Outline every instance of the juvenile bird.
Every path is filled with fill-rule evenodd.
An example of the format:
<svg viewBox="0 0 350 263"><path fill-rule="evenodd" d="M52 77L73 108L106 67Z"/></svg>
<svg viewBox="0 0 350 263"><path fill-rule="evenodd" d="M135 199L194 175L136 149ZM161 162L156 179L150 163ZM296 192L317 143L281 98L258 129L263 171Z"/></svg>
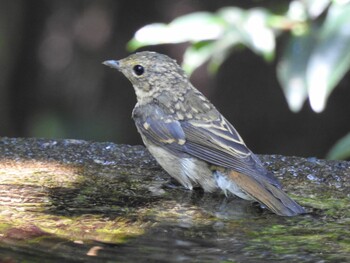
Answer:
<svg viewBox="0 0 350 263"><path fill-rule="evenodd" d="M220 113L203 94L193 87L183 70L174 60L165 55L153 52L139 52L120 60L110 60L103 62L103 64L119 70L132 82L137 98L137 103L132 114L133 119L145 145L161 166L173 177L188 189L192 189L194 185L199 185L207 192L212 192L219 188L223 190L225 194L231 193L241 198L258 202L267 207L273 212L282 216L292 216L306 212L305 210L282 191L280 184L273 174L266 170L258 158L249 150L236 130Z"/></svg>

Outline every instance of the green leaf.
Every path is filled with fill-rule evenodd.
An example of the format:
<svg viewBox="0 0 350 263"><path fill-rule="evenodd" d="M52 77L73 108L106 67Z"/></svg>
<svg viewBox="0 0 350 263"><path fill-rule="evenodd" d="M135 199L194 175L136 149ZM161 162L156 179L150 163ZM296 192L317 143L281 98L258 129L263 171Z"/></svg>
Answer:
<svg viewBox="0 0 350 263"><path fill-rule="evenodd" d="M234 49L237 46L241 44L241 39L240 35L237 31L233 30L228 30L224 35L224 36L219 39L215 41L214 46L216 48L214 48L208 68L209 72L214 73L216 73L218 69L224 61L231 53Z"/></svg>
<svg viewBox="0 0 350 263"><path fill-rule="evenodd" d="M168 24L158 23L147 25L139 29L135 34L133 39L129 41L128 46L127 44L129 50L134 50L143 46L151 45L186 42L188 41L193 42L216 39L220 37L224 30L224 24L223 20L214 14L207 12L196 12L190 14L178 17Z"/></svg>
<svg viewBox="0 0 350 263"><path fill-rule="evenodd" d="M135 33L134 38L131 39L127 44L127 49L131 51L133 51L139 48L144 46L151 45L161 44L165 41L165 37L164 37L168 30L168 26L166 24L158 23L155 23L144 26Z"/></svg>
<svg viewBox="0 0 350 263"><path fill-rule="evenodd" d="M309 17L310 17L313 19L314 19L321 15L325 10L331 2L331 0L304 0L303 3L306 7Z"/></svg>
<svg viewBox="0 0 350 263"><path fill-rule="evenodd" d="M191 75L193 71L203 64L209 60L208 69L209 73L216 73L218 69L224 60L228 57L234 46L240 43L238 36L229 32L222 37L217 40L213 41L204 41L196 43L187 48L184 55L184 60L182 66L187 73L187 74Z"/></svg>
<svg viewBox="0 0 350 263"><path fill-rule="evenodd" d="M193 13L176 18L170 24L157 23L144 26L136 32L134 38L129 41L128 45L128 49L132 51L147 45L151 45L186 42L188 41L194 43L185 51L183 67L189 75L197 68L204 63L209 60L208 69L211 72L215 72L237 44L242 44L270 61L274 57L275 43L275 37L273 31L268 25L268 21L272 16L264 9L257 9L245 10L234 7L227 7L219 10L217 13L201 12Z"/></svg>
<svg viewBox="0 0 350 263"><path fill-rule="evenodd" d="M312 109L316 112L320 112L324 110L328 96L349 69L350 65L350 4L340 4L333 2L327 14L327 16L321 29L319 40L311 56L307 67L306 76L309 98Z"/></svg>
<svg viewBox="0 0 350 263"><path fill-rule="evenodd" d="M287 17L293 21L308 21L306 20L311 19L313 20L320 16L327 8L331 2L331 0L302 0L297 1L291 1L289 5L288 12L287 10L286 17Z"/></svg>
<svg viewBox="0 0 350 263"><path fill-rule="evenodd" d="M287 45L284 49L284 51L277 65L277 76L287 101L289 107L291 111L296 112L300 111L307 97L307 89L306 76L305 74L309 58L311 54L316 40L314 35L311 30L307 34L301 35L291 35Z"/></svg>
<svg viewBox="0 0 350 263"><path fill-rule="evenodd" d="M193 71L207 61L211 56L215 47L214 42L205 41L207 42L202 41L204 42L199 42L188 47L185 52L183 61L182 66L185 71L188 75L191 75Z"/></svg>
<svg viewBox="0 0 350 263"><path fill-rule="evenodd" d="M229 25L227 30L235 31L235 33L239 35L240 42L258 54L263 55L266 60L272 60L274 56L275 46L275 36L273 30L269 27L268 22L271 16L271 14L266 10L262 8L256 8L248 10L245 10L234 7L227 7L219 10L218 15L224 19Z"/></svg>
<svg viewBox="0 0 350 263"><path fill-rule="evenodd" d="M246 38L245 37L245 42L249 48L250 48L258 54L263 55L266 60L270 61L274 58L275 44L275 37L274 33L270 27L268 27L268 21L270 16L269 12L261 8L256 8L247 11L247 15L245 19L245 22L243 27Z"/></svg>
<svg viewBox="0 0 350 263"><path fill-rule="evenodd" d="M344 137L342 138L338 141L336 143L327 154L327 159L339 160L340 159L346 159L350 158L350 133L349 133Z"/></svg>

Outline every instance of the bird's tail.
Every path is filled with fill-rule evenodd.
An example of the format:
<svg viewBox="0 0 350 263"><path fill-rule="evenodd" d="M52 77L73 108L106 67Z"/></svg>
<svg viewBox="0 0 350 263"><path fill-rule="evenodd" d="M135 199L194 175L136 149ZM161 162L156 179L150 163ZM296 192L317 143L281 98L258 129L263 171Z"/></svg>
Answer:
<svg viewBox="0 0 350 263"><path fill-rule="evenodd" d="M254 178L234 171L230 171L227 175L240 189L242 191L253 199L268 207L270 210L278 215L285 216L293 216L305 213L305 210L285 193L280 189L275 186L264 180L258 181ZM226 189L230 191L230 188Z"/></svg>

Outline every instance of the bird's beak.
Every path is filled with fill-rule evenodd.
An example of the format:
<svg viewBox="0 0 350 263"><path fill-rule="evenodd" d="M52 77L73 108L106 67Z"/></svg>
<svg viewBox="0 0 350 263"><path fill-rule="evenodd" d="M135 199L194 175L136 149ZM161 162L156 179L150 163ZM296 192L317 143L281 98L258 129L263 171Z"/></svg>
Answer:
<svg viewBox="0 0 350 263"><path fill-rule="evenodd" d="M101 63L112 68L118 69L118 70L120 69L120 65L119 61L115 60L106 60L108 61L103 61L105 62Z"/></svg>

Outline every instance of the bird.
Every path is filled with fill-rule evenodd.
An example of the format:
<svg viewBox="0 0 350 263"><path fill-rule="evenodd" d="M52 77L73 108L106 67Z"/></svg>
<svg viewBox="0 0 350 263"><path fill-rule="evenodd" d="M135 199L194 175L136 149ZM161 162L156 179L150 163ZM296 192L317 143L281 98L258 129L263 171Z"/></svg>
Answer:
<svg viewBox="0 0 350 263"><path fill-rule="evenodd" d="M137 102L132 113L132 117L146 147L162 168L183 186L190 190L197 186L201 187L206 192L214 192L221 189L227 195L232 194L244 199L259 203L274 213L281 216L293 216L305 213L305 210L283 191L280 183L273 173L267 170L259 159L246 145L241 137L233 126L200 91L191 84L187 75L177 62L168 56L156 52L145 51L132 54L121 60L104 60L103 64L120 71L132 84L136 94Z"/></svg>

